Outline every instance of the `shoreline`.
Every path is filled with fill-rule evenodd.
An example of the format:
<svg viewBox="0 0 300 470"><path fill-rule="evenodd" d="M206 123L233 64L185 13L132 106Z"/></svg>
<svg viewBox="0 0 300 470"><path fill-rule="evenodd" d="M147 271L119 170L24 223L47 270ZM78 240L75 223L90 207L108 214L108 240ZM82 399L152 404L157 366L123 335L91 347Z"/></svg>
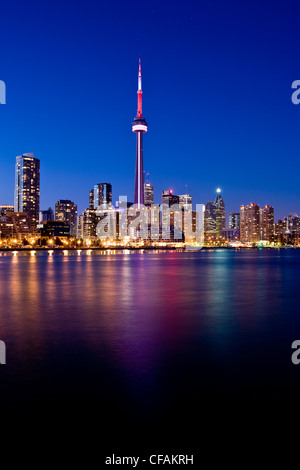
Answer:
<svg viewBox="0 0 300 470"><path fill-rule="evenodd" d="M170 246L156 247L152 246L142 247L120 247L122 246L114 247L84 247L80 248L76 247L35 247L31 246L27 247L0 248L0 253L21 252L54 252L63 252L67 251L80 253L81 252L107 251L142 251L181 251L192 252L206 250L260 250L289 249L295 249L300 248L300 246L283 246L261 247L252 247L241 246L237 247L229 246L204 246L201 248L196 248L178 247Z"/></svg>

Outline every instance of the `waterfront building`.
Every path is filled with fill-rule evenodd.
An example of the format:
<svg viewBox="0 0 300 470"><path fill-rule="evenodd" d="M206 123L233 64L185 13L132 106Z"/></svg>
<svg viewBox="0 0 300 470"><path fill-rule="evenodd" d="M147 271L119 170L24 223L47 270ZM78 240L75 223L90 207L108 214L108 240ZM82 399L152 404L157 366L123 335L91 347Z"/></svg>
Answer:
<svg viewBox="0 0 300 470"><path fill-rule="evenodd" d="M266 205L266 206L262 208L261 207L259 212L260 214L260 240L268 241L269 242L273 241L274 233L274 208L270 206Z"/></svg>
<svg viewBox="0 0 300 470"><path fill-rule="evenodd" d="M14 210L14 205L13 205L4 204L0 205L0 216L4 216L8 213L6 212L13 212Z"/></svg>
<svg viewBox="0 0 300 470"><path fill-rule="evenodd" d="M246 206L242 205L240 208L240 240L243 242L258 242L260 238L260 213L259 209L260 209L259 205L251 203L250 205Z"/></svg>
<svg viewBox="0 0 300 470"><path fill-rule="evenodd" d="M39 220L40 192L40 160L34 157L34 153L27 153L16 157L15 176L15 199L14 208L15 212L19 212L26 213L34 225L36 226Z"/></svg>
<svg viewBox="0 0 300 470"><path fill-rule="evenodd" d="M208 201L205 206L204 219L204 227L205 241L208 243L215 240L216 238L217 231L216 230L216 207L214 203L210 201Z"/></svg>
<svg viewBox="0 0 300 470"><path fill-rule="evenodd" d="M221 190L222 189L218 188L217 193L214 204L215 206L216 229L216 234L217 238L221 238L222 236L222 231L225 230L226 224L226 219L225 204L223 199L221 195Z"/></svg>
<svg viewBox="0 0 300 470"><path fill-rule="evenodd" d="M69 225L70 227L70 233L74 235L76 234L77 214L77 206L73 201L69 200L60 200L56 202L55 207L55 220L58 221L62 221Z"/></svg>

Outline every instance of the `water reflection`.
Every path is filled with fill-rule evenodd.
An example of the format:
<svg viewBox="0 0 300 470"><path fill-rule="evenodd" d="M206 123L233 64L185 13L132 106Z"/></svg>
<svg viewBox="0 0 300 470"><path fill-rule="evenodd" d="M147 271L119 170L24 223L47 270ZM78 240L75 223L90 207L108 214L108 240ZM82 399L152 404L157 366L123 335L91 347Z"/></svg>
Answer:
<svg viewBox="0 0 300 470"><path fill-rule="evenodd" d="M299 320L294 314L295 303L298 299L297 274L300 262L300 256L294 251L292 257L286 252L209 250L195 253L157 252L114 253L112 249L109 256L80 255L58 256L3 256L0 261L0 329L2 337L8 344L9 357L19 378L31 375L37 382L42 369L45 377L50 369L68 389L77 380L76 369L82 363L82 370L89 370L91 374L84 379L93 381L87 393L117 390L122 386L129 397L142 408L147 402L148 409L165 400L172 387L182 391L179 380L189 380L197 393L213 381L210 370L219 367L229 372L244 350L244 345L264 335L265 342L273 325L273 336L282 332L282 325L276 330L276 322L288 316L291 328L300 327ZM247 352L255 363L257 357L250 347Z"/></svg>

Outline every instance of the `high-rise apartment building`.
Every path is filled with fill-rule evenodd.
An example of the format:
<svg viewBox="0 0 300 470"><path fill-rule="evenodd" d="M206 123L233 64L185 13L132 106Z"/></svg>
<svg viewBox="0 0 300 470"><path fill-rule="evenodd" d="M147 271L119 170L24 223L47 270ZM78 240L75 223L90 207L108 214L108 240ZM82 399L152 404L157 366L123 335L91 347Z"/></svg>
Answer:
<svg viewBox="0 0 300 470"><path fill-rule="evenodd" d="M268 242L272 241L272 240L274 233L274 208L270 206L266 205L265 207L261 208L260 209L260 240L268 241Z"/></svg>
<svg viewBox="0 0 300 470"><path fill-rule="evenodd" d="M34 153L27 153L16 157L15 178L15 202L14 204L15 212L22 212L26 213L34 226L39 222L40 189L40 160L34 157Z"/></svg>
<svg viewBox="0 0 300 470"><path fill-rule="evenodd" d="M257 205L252 203L247 206L242 205L240 208L240 240L243 242L258 242L260 238L260 207Z"/></svg>
<svg viewBox="0 0 300 470"><path fill-rule="evenodd" d="M70 227L70 231L71 235L76 233L77 216L77 206L73 201L69 200L60 200L56 202L55 207L55 220L58 221L63 221L69 225Z"/></svg>

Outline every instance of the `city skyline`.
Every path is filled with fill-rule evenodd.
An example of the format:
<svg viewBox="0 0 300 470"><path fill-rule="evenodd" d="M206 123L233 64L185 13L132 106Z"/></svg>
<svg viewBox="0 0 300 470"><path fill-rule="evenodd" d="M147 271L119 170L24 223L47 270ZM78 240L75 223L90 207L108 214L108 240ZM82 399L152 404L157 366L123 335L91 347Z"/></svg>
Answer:
<svg viewBox="0 0 300 470"><path fill-rule="evenodd" d="M300 66L291 58L297 56L296 41L289 40L297 30L297 20L275 6L271 11L265 6L247 8L239 4L237 15L240 21L219 2L182 11L176 4L171 9L155 1L151 6L142 5L140 10L117 2L121 18L114 20L115 5L82 9L76 3L70 19L68 9L62 8L57 16L58 5L54 1L50 15L57 31L55 38L43 24L45 8L31 4L17 20L14 30L8 28L13 6L5 5L2 12L3 22L0 38L5 46L2 51L1 76L7 87L6 105L1 107L1 145L0 154L1 176L0 200L4 205L12 202L14 156L31 151L41 159L41 207L46 208L59 197L76 201L80 212L87 206L86 189L99 181L111 181L114 188L114 201L120 193L132 200L135 144L130 128L135 107L136 85L136 59L141 54L143 62L146 115L150 123L149 134L144 146L146 159L144 168L155 188L172 188L178 195L189 191L196 200L204 202L219 184L222 188L228 211L237 211L240 205L251 201L261 205L270 204L275 208L275 219L300 210L300 197L297 185L300 109L291 102L291 83L300 76ZM138 18L143 18L141 31L135 30ZM168 35L164 28L164 18L169 18ZM16 74L16 67L28 70L26 74ZM210 32L210 25L214 20L218 23ZM25 34L24 27L32 31L31 35ZM253 22L256 17L261 18L253 28ZM159 200L159 193L155 193L155 201Z"/></svg>

